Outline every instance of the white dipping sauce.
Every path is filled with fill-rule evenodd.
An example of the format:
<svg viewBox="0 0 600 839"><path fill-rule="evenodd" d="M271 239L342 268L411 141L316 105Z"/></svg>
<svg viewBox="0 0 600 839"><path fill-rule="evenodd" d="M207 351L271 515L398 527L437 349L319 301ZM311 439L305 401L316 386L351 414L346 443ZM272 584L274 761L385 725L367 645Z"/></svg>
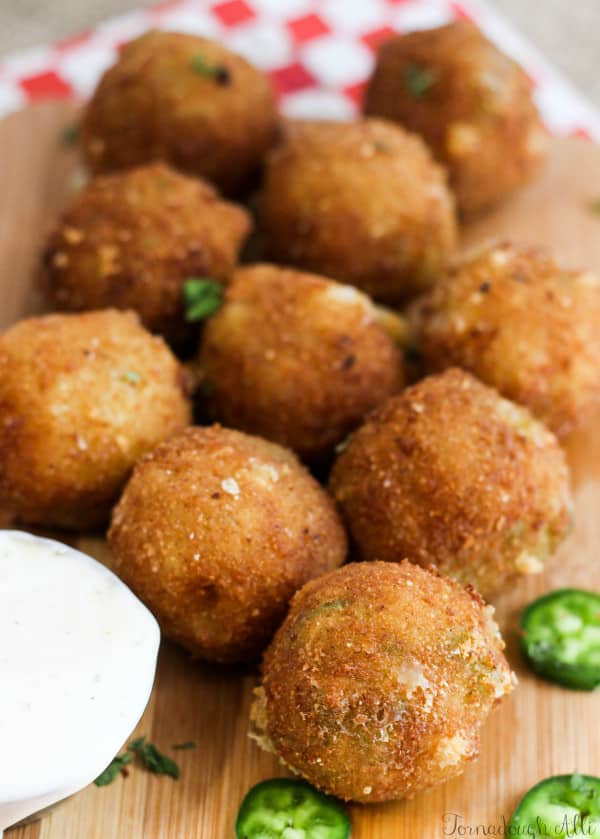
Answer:
<svg viewBox="0 0 600 839"><path fill-rule="evenodd" d="M69 795L93 781L111 761L135 727L147 704L153 683L160 635L157 623L149 611L115 575L92 558L61 543L16 531L0 531L0 830Z"/></svg>

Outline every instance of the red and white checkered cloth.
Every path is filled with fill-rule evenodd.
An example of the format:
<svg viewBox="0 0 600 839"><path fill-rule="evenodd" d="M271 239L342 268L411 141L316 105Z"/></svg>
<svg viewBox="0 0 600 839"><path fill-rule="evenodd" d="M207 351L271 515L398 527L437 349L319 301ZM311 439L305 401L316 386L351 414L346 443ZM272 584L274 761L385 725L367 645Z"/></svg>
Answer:
<svg viewBox="0 0 600 839"><path fill-rule="evenodd" d="M200 34L219 39L270 74L279 93L282 110L290 116L335 118L349 118L357 112L365 83L371 71L377 45L391 33L440 25L458 17L472 18L488 36L523 65L533 81L537 103L550 129L558 134L576 134L600 140L600 114L523 38L517 33L483 0L262 0L171 0L115 18L70 40L8 56L0 61L0 116L34 101L51 98L88 97L104 69L114 62L120 45L151 27Z"/></svg>

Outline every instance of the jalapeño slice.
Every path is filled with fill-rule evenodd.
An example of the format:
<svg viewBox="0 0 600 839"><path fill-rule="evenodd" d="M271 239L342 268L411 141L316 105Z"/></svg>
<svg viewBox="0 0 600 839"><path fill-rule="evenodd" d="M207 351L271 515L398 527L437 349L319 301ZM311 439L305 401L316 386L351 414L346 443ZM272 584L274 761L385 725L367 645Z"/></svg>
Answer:
<svg viewBox="0 0 600 839"><path fill-rule="evenodd" d="M525 609L521 619L521 647L524 655L534 672L545 678L571 688L591 691L600 685L600 594L589 591L574 589L559 589L536 600Z"/></svg>
<svg viewBox="0 0 600 839"><path fill-rule="evenodd" d="M600 835L600 778L576 773L570 775L555 776L542 781L529 790L519 804L509 824L507 835L537 839L548 837L559 839Z"/></svg>
<svg viewBox="0 0 600 839"><path fill-rule="evenodd" d="M305 781L286 778L279 778L262 782L253 787L246 795L240 807L235 826L237 839L349 839L351 827L350 820L342 804L334 798L320 792Z"/></svg>

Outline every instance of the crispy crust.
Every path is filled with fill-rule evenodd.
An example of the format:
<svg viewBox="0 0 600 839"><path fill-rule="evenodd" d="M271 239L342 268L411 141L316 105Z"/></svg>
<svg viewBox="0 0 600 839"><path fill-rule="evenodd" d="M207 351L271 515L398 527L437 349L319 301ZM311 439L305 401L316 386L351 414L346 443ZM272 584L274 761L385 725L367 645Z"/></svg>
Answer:
<svg viewBox="0 0 600 839"><path fill-rule="evenodd" d="M366 93L365 113L394 120L421 135L432 148L437 158L449 168L451 185L456 194L459 208L466 215L474 215L492 206L535 177L545 157L546 132L533 102L529 80L519 65L502 53L470 22L458 21L447 26L391 37L380 49L376 67ZM411 91L410 73L429 74L430 86L422 93Z"/></svg>
<svg viewBox="0 0 600 839"><path fill-rule="evenodd" d="M264 154L275 139L277 120L274 93L266 75L217 42L187 34L151 31L128 43L122 50L118 60L103 76L85 112L82 128L83 150L88 164L94 173L126 168L149 161L163 159L184 170L206 177L228 193L242 189L260 164ZM214 68L222 73L220 79L201 71L203 67Z"/></svg>
<svg viewBox="0 0 600 839"><path fill-rule="evenodd" d="M93 179L72 201L47 241L43 262L42 286L48 303L58 310L77 311L114 306L137 311L147 328L162 334L173 343L182 344L189 335L190 327L183 321L182 286L189 277L208 276L224 282L234 267L242 244L250 229L249 215L240 207L222 200L208 183L179 174L164 164L157 163Z"/></svg>
<svg viewBox="0 0 600 839"><path fill-rule="evenodd" d="M187 429L164 443L139 462L114 513L108 539L114 554L114 569L156 615L165 634L198 657L220 662L253 660L265 646L285 614L290 597L307 581L342 564L346 553L346 537L332 501L289 451L263 440L217 426Z"/></svg>
<svg viewBox="0 0 600 839"><path fill-rule="evenodd" d="M508 586L521 575L538 572L569 530L571 505L567 461L554 435L523 409L509 402L462 370L451 369L409 388L376 411L354 435L334 466L329 487L341 508L361 557L370 560L399 561L406 557L426 567L431 564L464 583L472 583L485 597Z"/></svg>
<svg viewBox="0 0 600 839"><path fill-rule="evenodd" d="M354 563L307 584L292 600L290 611L264 656L263 680L252 709L254 737L312 783L334 795L353 801L376 802L408 797L461 773L467 762L478 755L480 728L493 706L512 690L514 679L502 652L504 647L488 606L474 593L445 578L408 563Z"/></svg>
<svg viewBox="0 0 600 839"><path fill-rule="evenodd" d="M443 170L435 164L422 141L390 123L375 119L350 123L288 123L283 142L269 154L260 206L260 216L267 254L276 261L290 263L357 286L379 300L392 303L401 301L430 286L444 268L456 242L454 207Z"/></svg>
<svg viewBox="0 0 600 839"><path fill-rule="evenodd" d="M50 315L20 321L0 337L0 504L26 523L80 529L104 523L137 458L190 421L191 411L182 368L162 340L145 332L134 313L108 310L77 315Z"/></svg>
<svg viewBox="0 0 600 839"><path fill-rule="evenodd" d="M582 424L600 403L600 280L589 272L563 269L543 250L502 242L466 259L414 307L411 317L413 336L429 370L437 370L454 364L467 369L511 399L526 406L561 438Z"/></svg>
<svg viewBox="0 0 600 839"><path fill-rule="evenodd" d="M210 402L215 417L224 423L265 437L292 448L304 459L312 461L323 459L361 421L365 414L402 387L404 377L401 352L378 321L377 311L368 298L352 287L340 285L320 276L268 265L258 265L236 270L228 289L224 305L209 321L204 332L201 353L201 365L210 385Z"/></svg>

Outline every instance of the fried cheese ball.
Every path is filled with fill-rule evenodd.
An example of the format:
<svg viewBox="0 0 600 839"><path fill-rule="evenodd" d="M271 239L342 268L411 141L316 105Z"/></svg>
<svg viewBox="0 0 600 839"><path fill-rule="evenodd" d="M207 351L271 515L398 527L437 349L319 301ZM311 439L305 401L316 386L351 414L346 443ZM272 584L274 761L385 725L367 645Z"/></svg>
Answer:
<svg viewBox="0 0 600 839"><path fill-rule="evenodd" d="M72 201L49 238L44 254L43 289L49 303L57 310L79 311L113 306L137 311L146 327L177 344L185 340L191 330L184 320L182 289L188 278L205 276L224 281L232 270L250 226L249 216L242 208L222 200L208 183L182 175L162 163L154 163L124 172L94 178Z"/></svg>
<svg viewBox="0 0 600 839"><path fill-rule="evenodd" d="M438 370L454 364L468 370L509 398L526 406L561 438L581 424L600 404L600 279L589 272L561 268L545 251L503 242L467 258L414 307L410 318L412 338L429 370Z"/></svg>
<svg viewBox="0 0 600 839"><path fill-rule="evenodd" d="M432 565L464 584L472 584L485 598L511 584L520 576L538 573L570 528L571 506L568 469L564 454L553 434L521 407L514 405L464 371L453 369L427 378L390 400L370 415L366 423L355 433L333 468L329 486L343 513L361 558L368 560L399 561L407 557L425 567Z"/></svg>
<svg viewBox="0 0 600 839"><path fill-rule="evenodd" d="M365 113L394 120L422 136L431 147L436 157L448 167L451 185L456 195L459 209L467 216L474 215L491 207L536 176L545 157L547 135L532 98L530 81L523 69L488 40L473 23L458 21L442 27L394 36L381 46L375 70L366 92Z"/></svg>
<svg viewBox="0 0 600 839"><path fill-rule="evenodd" d="M262 686L257 689L251 713L255 738L267 750L274 751L289 768L327 792L349 801L376 802L413 797L416 793L457 776L478 753L481 728L492 708L511 690L515 681L503 653L504 645L492 616L493 612L472 589L465 589L455 582L405 561L401 563L353 563L309 583L294 596L288 615L264 656Z"/></svg>
<svg viewBox="0 0 600 839"><path fill-rule="evenodd" d="M359 287L376 299L389 303L401 302L430 286L443 270L455 246L456 230L453 199L447 187L445 173L433 160L423 142L397 126L380 120L370 119L352 123L328 122L307 122L289 123L283 141L269 153L259 211L266 252L273 260L298 266Z"/></svg>
<svg viewBox="0 0 600 839"><path fill-rule="evenodd" d="M314 461L324 458L361 421L365 414L401 388L403 383L402 354L379 321L377 311L369 299L353 287L339 284L319 276L270 265L257 265L237 269L227 290L224 305L206 324L199 363L209 385L209 402L216 418L225 424L258 434L291 448L305 460Z"/></svg>
<svg viewBox="0 0 600 839"><path fill-rule="evenodd" d="M143 329L135 313L106 310L79 314L54 314L22 320L0 336L0 506L27 524L74 529L92 528L105 522L137 458L192 420L183 369L162 340Z"/></svg>
<svg viewBox="0 0 600 839"><path fill-rule="evenodd" d="M114 513L108 539L114 555L113 569L155 614L165 635L199 658L224 662L249 661L260 653L285 615L290 598L305 582L342 564L346 553L346 537L332 501L290 451L261 439L218 426L189 428L165 442L139 461Z"/></svg>
<svg viewBox="0 0 600 839"><path fill-rule="evenodd" d="M265 152L275 139L277 120L274 92L266 75L218 42L188 34L151 30L125 45L117 61L102 77L85 111L82 126L83 152L93 172L104 172L162 159L183 170L206 177L227 193L243 188L258 168Z"/></svg>

